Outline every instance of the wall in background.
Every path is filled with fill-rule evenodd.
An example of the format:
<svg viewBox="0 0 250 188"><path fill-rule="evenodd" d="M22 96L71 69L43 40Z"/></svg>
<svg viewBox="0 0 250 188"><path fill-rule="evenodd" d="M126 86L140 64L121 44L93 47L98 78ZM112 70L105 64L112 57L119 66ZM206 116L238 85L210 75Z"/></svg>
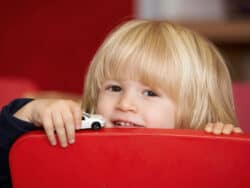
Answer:
<svg viewBox="0 0 250 188"><path fill-rule="evenodd" d="M226 19L227 15L227 9L226 5L225 0L208 0L210 1L204 0L155 0L157 1L151 0L136 0L137 3L136 10L138 17L144 18L157 19L180 20L192 21L197 20L195 21L202 20L211 20Z"/></svg>
<svg viewBox="0 0 250 188"><path fill-rule="evenodd" d="M163 0L137 0L137 5L135 8L137 16L141 18L160 19L165 19L175 21L200 33L214 42L223 54L229 67L232 77L234 81L250 81L250 1L240 0Z"/></svg>
<svg viewBox="0 0 250 188"><path fill-rule="evenodd" d="M89 0L11 0L7 1L0 1L0 77L11 76L29 78L43 90L55 90L82 93L83 76L90 61L96 50L106 35L114 26L127 19L132 17L133 11L133 0L121 1L111 0L107 1Z"/></svg>

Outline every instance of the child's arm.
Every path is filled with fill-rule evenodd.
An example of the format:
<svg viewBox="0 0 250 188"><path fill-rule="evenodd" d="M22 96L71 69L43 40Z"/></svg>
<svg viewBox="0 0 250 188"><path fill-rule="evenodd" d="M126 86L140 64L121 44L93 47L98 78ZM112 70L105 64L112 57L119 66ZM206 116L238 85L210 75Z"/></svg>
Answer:
<svg viewBox="0 0 250 188"><path fill-rule="evenodd" d="M81 113L80 104L70 100L48 99L36 99L23 107L14 114L14 116L25 121L30 122L34 124L38 127L43 127L49 140L52 145L56 145L55 131L56 131L61 146L66 147L70 143L74 143L75 139L75 130L80 128L81 122Z"/></svg>
<svg viewBox="0 0 250 188"><path fill-rule="evenodd" d="M232 133L243 133L242 129L240 127L236 127L231 124L224 124L220 122L216 122L218 123L208 123L205 127L205 131L209 133L212 133L217 135L222 134L228 135Z"/></svg>

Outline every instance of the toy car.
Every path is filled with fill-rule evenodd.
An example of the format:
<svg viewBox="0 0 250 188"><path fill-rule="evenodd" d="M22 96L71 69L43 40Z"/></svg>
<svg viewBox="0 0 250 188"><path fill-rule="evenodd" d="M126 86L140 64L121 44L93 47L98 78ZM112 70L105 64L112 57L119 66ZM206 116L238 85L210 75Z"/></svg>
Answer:
<svg viewBox="0 0 250 188"><path fill-rule="evenodd" d="M83 111L82 118L81 129L90 129L97 130L101 128L102 127L104 127L105 120L104 119L101 115L91 114L84 112Z"/></svg>

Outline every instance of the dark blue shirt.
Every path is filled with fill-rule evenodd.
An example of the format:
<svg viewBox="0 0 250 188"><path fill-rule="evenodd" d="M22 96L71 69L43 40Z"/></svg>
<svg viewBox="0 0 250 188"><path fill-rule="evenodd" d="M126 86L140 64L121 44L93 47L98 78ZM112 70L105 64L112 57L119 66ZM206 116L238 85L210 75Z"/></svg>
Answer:
<svg viewBox="0 0 250 188"><path fill-rule="evenodd" d="M8 157L10 149L12 145L18 137L29 131L38 129L36 126L31 123L26 122L21 120L14 117L13 114L17 111L23 106L29 102L33 100L31 99L16 99L6 106L3 107L1 112L0 113L0 188L11 188L11 182Z"/></svg>

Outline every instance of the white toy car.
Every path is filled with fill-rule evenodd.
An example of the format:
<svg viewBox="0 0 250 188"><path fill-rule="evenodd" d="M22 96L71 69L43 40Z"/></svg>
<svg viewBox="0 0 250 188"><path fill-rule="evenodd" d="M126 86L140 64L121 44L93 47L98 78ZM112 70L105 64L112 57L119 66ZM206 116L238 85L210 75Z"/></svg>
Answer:
<svg viewBox="0 0 250 188"><path fill-rule="evenodd" d="M91 114L84 112L83 111L82 118L81 129L90 129L97 130L101 128L102 127L104 127L105 120L104 119L101 115Z"/></svg>

